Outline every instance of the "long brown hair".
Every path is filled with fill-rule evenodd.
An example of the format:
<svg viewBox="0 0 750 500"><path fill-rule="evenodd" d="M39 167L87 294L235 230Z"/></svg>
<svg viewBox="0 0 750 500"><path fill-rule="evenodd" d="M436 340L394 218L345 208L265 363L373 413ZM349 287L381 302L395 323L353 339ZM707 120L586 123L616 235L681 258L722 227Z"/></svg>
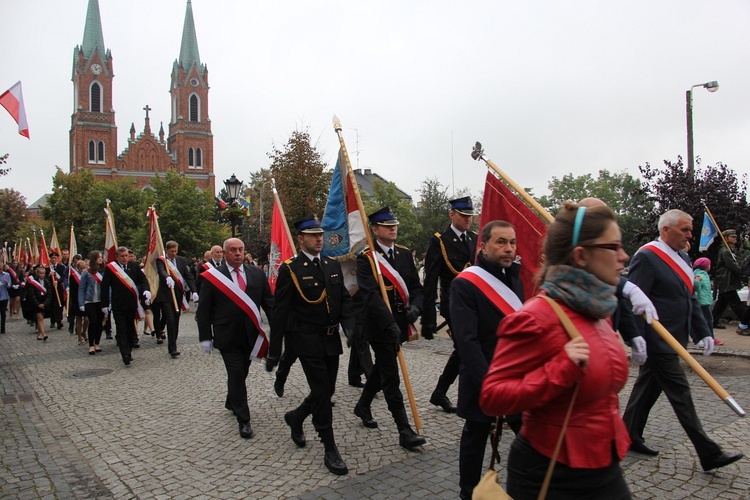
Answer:
<svg viewBox="0 0 750 500"><path fill-rule="evenodd" d="M103 254L99 250L95 250L89 253L89 268L91 273L99 272L99 267L98 258Z"/></svg>

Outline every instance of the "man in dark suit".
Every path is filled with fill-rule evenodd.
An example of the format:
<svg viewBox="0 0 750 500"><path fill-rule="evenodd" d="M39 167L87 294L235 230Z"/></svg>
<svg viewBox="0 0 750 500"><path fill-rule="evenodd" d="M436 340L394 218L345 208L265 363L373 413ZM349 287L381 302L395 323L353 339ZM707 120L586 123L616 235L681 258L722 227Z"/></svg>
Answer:
<svg viewBox="0 0 750 500"><path fill-rule="evenodd" d="M64 296L67 286L68 270L67 266L59 262L59 254L55 251L49 252L50 268L46 271L53 286L53 290L51 302L50 323L50 328L54 328L56 324L58 330L63 328L63 321Z"/></svg>
<svg viewBox="0 0 750 500"><path fill-rule="evenodd" d="M364 427L375 428L379 426L372 416L370 406L376 393L382 390L399 432L399 445L410 450L422 445L427 441L413 431L409 424L401 391L397 356L401 343L407 340L410 325L419 318L422 307L422 287L409 249L396 243L399 222L387 206L368 216L372 231L376 238L375 249L367 248L357 257L357 280L364 307L364 336L370 343L375 355L375 363L371 374L354 409L354 414L361 419ZM375 258L382 272L389 303L384 302L377 276ZM404 282L406 290L399 290L399 282ZM387 278L386 274L391 274L391 279Z"/></svg>
<svg viewBox="0 0 750 500"><path fill-rule="evenodd" d="M159 331L163 330L165 325L167 332L168 352L173 359L180 355L176 343L179 332L179 323L182 309L187 309L188 296L192 298L195 303L198 299L194 283L188 270L187 263L184 257L177 255L179 247L176 241L168 241L165 245L165 256L156 259L156 266L159 277L159 288L153 303L153 309L158 309L159 325ZM157 342L162 343L161 336Z"/></svg>
<svg viewBox="0 0 750 500"><path fill-rule="evenodd" d="M453 280L461 271L474 263L477 243L477 234L469 229L476 214L471 198L467 196L450 201L449 217L452 224L442 233L436 233L431 237L425 256L424 299L425 307L422 313L422 336L427 339L432 339L436 329L436 311L434 305L437 299L437 287L439 281L440 289L440 314L447 322L449 330L453 331L450 313L450 287ZM459 374L460 359L456 346L455 337L453 337L454 349L447 362L430 399L431 403L450 413L456 412L456 408L447 397L447 391Z"/></svg>
<svg viewBox="0 0 750 500"><path fill-rule="evenodd" d="M204 258L208 264L215 268L219 268L224 262L224 251L222 247L218 245L214 245L209 252L205 253L211 255L207 259L205 254ZM199 265L196 271L196 276L195 281L197 288L198 293L200 293L201 279L201 274L204 269L202 265Z"/></svg>
<svg viewBox="0 0 750 500"><path fill-rule="evenodd" d="M204 269L199 297L199 305L196 315L201 346L205 353L210 353L214 346L220 351L226 368L228 392L225 407L233 412L238 420L240 436L248 440L253 435L247 398L246 378L248 374L252 356L263 357L267 344L263 343L259 311L262 306L268 318L272 320L273 298L267 280L261 269L243 264L244 243L235 237L224 241L223 252L227 260L218 268ZM248 297L252 304L246 303Z"/></svg>
<svg viewBox="0 0 750 500"><path fill-rule="evenodd" d="M141 296L147 303L151 298L148 282L145 275L136 264L129 262L128 249L121 245L116 251L116 262L108 263L103 274L101 286L101 304L105 317L111 309L116 328L116 340L124 363L127 367L132 362L132 350L138 343L135 321L139 311L143 313L139 300Z"/></svg>
<svg viewBox="0 0 750 500"><path fill-rule="evenodd" d="M354 326L352 300L345 286L341 266L337 261L320 256L323 245L323 228L315 217L309 216L295 222L300 253L280 265L275 294L275 303L271 344L266 368L271 371L280 358L282 339L292 339L311 391L299 407L285 414L284 419L291 429L291 439L298 447L304 447L306 442L302 427L305 419L311 414L314 426L325 448L324 464L333 473L339 475L347 474L348 470L340 455L335 442L332 425L332 409L331 398L334 392L342 346L339 333L339 323L350 336Z"/></svg>
<svg viewBox="0 0 750 500"><path fill-rule="evenodd" d="M484 414L479 407L478 401L484 379L495 351L498 325L505 316L520 308L524 300L523 285L519 277L520 265L514 262L516 254L516 240L515 229L508 222L496 220L488 223L482 228L480 248L476 264L458 275L451 283L450 315L454 320L452 332L460 355L460 373L458 395L458 415L465 420L460 442L459 467L460 499L471 499L473 490L480 480L483 470L484 454L492 423L495 419ZM505 419L516 433L520 430L520 415ZM487 289L498 294L487 294Z"/></svg>
<svg viewBox="0 0 750 500"><path fill-rule="evenodd" d="M713 340L693 291L693 275L688 258L683 249L692 236L693 221L691 215L679 210L670 210L661 216L658 223L660 235L656 241L644 245L631 260L629 279L639 287L652 301L664 327L685 347L692 330L696 330L698 338L702 338L705 346L704 355L710 355L713 350ZM659 451L646 446L643 435L649 412L663 391L666 395L676 414L680 423L695 447L702 466L705 471L728 465L742 458L742 454L725 454L717 444L707 436L696 413L687 378L676 353L646 322L644 318L638 317L637 324L647 342L648 358L641 367L623 416L632 441L631 450L648 455L656 455Z"/></svg>

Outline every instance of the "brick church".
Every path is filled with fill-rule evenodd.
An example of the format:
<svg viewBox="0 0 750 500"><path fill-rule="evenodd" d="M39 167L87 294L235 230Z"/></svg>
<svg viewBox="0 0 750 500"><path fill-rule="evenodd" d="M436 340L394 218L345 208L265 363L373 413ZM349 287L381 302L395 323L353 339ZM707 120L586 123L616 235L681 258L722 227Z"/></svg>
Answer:
<svg viewBox="0 0 750 500"><path fill-rule="evenodd" d="M213 164L213 136L209 117L208 98L209 87L207 67L200 60L191 2L187 1L179 58L172 65L170 88L171 111L166 138L163 123L159 127L158 136L152 132L149 114L150 108L145 106L145 125L142 132L136 135L135 124L131 126L126 148L118 156L117 129L113 104L113 82L114 74L111 51L105 48L98 0L89 0L82 44L74 48L73 75L75 101L70 132L70 170L73 174L88 168L100 180L119 178L132 179L136 186L146 188L155 176L173 169L181 176L194 180L200 189L215 191L215 180Z"/></svg>

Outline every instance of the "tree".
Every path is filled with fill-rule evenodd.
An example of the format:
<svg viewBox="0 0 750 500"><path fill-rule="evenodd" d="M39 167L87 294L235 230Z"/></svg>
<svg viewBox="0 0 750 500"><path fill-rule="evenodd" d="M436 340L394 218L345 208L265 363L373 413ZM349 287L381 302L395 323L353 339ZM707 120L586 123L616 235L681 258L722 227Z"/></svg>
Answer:
<svg viewBox="0 0 750 500"><path fill-rule="evenodd" d="M385 206L389 206L399 220L398 239L398 243L420 252L422 243L418 240L421 229L419 222L409 199L405 198L403 194L396 186L393 182L385 182L380 179L375 179L372 185L373 195L369 196L365 193L361 193L366 214L374 212Z"/></svg>
<svg viewBox="0 0 750 500"><path fill-rule="evenodd" d="M6 242L11 246L15 245L20 237L18 233L21 224L25 218L26 210L27 206L25 197L13 189L0 189L0 244Z"/></svg>
<svg viewBox="0 0 750 500"><path fill-rule="evenodd" d="M266 261L270 248L270 237L274 200L272 189L272 174L270 169L260 169L260 171L251 173L249 186L246 192L251 201L252 211L247 221L247 234L246 249L261 262ZM285 216L287 208L284 204ZM322 211L318 216L322 218Z"/></svg>
<svg viewBox="0 0 750 500"><path fill-rule="evenodd" d="M447 193L447 187L444 188L437 178L427 178L422 181L422 187L418 191L421 195L421 201L419 204L417 212L417 219L421 229L415 238L416 242L414 247L420 256L426 250L430 237L436 232L442 231L446 225L447 216L449 209L449 199Z"/></svg>
<svg viewBox="0 0 750 500"><path fill-rule="evenodd" d="M7 168L0 168L0 177L6 175L10 172L11 168L9 167ZM6 163L9 156L10 155L6 153L5 155L0 156L0 166Z"/></svg>

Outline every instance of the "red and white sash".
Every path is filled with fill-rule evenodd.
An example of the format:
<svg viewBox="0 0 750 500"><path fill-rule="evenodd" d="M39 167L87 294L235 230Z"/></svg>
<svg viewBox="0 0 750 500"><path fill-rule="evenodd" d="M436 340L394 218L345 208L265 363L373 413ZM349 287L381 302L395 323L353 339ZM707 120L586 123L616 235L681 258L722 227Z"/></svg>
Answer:
<svg viewBox="0 0 750 500"><path fill-rule="evenodd" d="M114 262L108 262L107 267L133 295L137 304L136 319L140 319L145 317L145 312L139 300L139 294L137 286L130 277L125 272L120 265Z"/></svg>
<svg viewBox="0 0 750 500"><path fill-rule="evenodd" d="M188 303L185 291L185 282L181 274L175 265L172 264L169 260L162 256L158 257L165 264L165 268L177 285L182 293L182 298L181 309L184 311L189 309L189 303Z"/></svg>
<svg viewBox="0 0 750 500"><path fill-rule="evenodd" d="M688 289L690 294L693 294L694 284L694 276L691 268L679 255L661 240L657 240L646 244L638 250L650 250L666 264L684 283Z"/></svg>
<svg viewBox="0 0 750 500"><path fill-rule="evenodd" d="M100 285L101 285L102 279L102 275L100 272L92 273L90 269L88 269L88 271L91 277Z"/></svg>
<svg viewBox="0 0 750 500"><path fill-rule="evenodd" d="M76 283L80 284L81 275L79 274L77 270L71 267L71 274L70 274L74 279Z"/></svg>
<svg viewBox="0 0 750 500"><path fill-rule="evenodd" d="M376 254L382 275L389 280L389 281L394 287L404 303L408 306L410 303L410 297L407 285L404 280L395 268L394 269L387 260L381 253L376 251L377 252L370 252ZM417 334L417 328L412 324L408 324L410 338L413 335Z"/></svg>
<svg viewBox="0 0 750 500"><path fill-rule="evenodd" d="M18 284L18 276L16 272L11 268L9 266L8 270L9 274L10 274L13 281L13 284Z"/></svg>
<svg viewBox="0 0 750 500"><path fill-rule="evenodd" d="M464 279L470 282L474 285L506 316L519 310L523 304L515 293L499 279L481 267L474 265L464 270L457 275L455 279Z"/></svg>
<svg viewBox="0 0 750 500"><path fill-rule="evenodd" d="M202 278L207 280L222 293L226 296L246 314L252 321L259 333L250 355L261 360L267 356L269 343L268 336L263 327L262 319L258 307L253 301L232 279L227 277L217 269L205 262L203 266Z"/></svg>
<svg viewBox="0 0 750 500"><path fill-rule="evenodd" d="M29 283L40 292L42 296L46 295L47 291L45 287L30 276L25 280Z"/></svg>

